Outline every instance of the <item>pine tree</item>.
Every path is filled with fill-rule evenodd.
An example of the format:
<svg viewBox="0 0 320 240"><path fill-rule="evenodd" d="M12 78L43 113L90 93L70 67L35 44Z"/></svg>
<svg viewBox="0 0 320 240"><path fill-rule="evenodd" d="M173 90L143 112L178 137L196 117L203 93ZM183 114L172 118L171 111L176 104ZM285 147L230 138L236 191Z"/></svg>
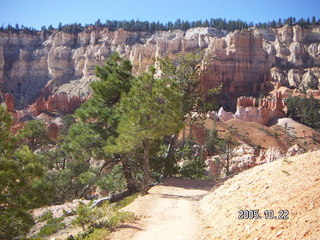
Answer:
<svg viewBox="0 0 320 240"><path fill-rule="evenodd" d="M70 138L70 144L81 150L83 156L92 156L96 159L104 159L116 163L120 161L122 164L124 176L127 182L127 188L130 193L138 191L137 190L128 161L128 157L120 154L111 154L103 150L105 146L112 144L118 133L116 132L119 120L119 116L115 115L116 105L120 100L122 95L128 92L131 88L131 83L133 79L132 68L130 61L122 59L117 53L113 53L107 60L105 65L97 67L96 71L96 75L100 80L90 84L93 94L91 98L77 110L75 114L81 122L72 127ZM87 129L84 131L80 130L82 129Z"/></svg>
<svg viewBox="0 0 320 240"><path fill-rule="evenodd" d="M32 208L37 207L49 202L52 196L51 195L52 190L51 186L45 183L42 177L44 173L44 169L40 162L38 156L31 152L27 146L18 147L16 138L10 133L10 129L12 122L12 118L6 111L4 107L0 105L0 223L0 239L9 240L22 234L25 234L33 224L32 216L26 211Z"/></svg>
<svg viewBox="0 0 320 240"><path fill-rule="evenodd" d="M133 82L131 90L121 100L119 110L121 116L118 128L119 137L116 140L116 144L112 150L120 153L134 151L139 148L143 148L143 186L142 193L146 195L148 187L150 170L150 150L153 143L167 135L175 134L182 126L181 121L182 117L181 104L181 94L175 83L167 79L155 79L152 72L143 74Z"/></svg>

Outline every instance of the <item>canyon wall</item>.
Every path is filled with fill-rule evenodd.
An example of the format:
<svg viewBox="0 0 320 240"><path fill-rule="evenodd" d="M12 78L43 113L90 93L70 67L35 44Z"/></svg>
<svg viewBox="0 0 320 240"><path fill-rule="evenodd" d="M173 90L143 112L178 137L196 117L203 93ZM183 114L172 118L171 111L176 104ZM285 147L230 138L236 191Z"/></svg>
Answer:
<svg viewBox="0 0 320 240"><path fill-rule="evenodd" d="M90 94L89 83L95 80L94 69L97 64L103 64L107 56L116 51L132 61L135 72L144 71L155 62L155 58L167 56L175 59L178 53L203 49L210 54L209 63L207 67L207 75L203 77L203 86L207 89L223 84L223 95L220 99L225 103L240 96L260 95L271 85L270 81L279 81L283 86L302 88L310 86L318 87L320 75L320 26L304 29L298 26L285 26L277 29L261 29L253 28L245 30L232 32L222 31L210 28L196 28L185 31L178 30L172 31L151 33L147 32L130 32L122 30L112 31L90 27L77 35L61 32L48 33L36 32L29 34L22 32L0 32L0 101L4 101L4 94L9 92L13 96L16 109L22 109L36 101L48 101L49 95L59 94L84 98ZM38 99L43 97L45 88L45 100Z"/></svg>

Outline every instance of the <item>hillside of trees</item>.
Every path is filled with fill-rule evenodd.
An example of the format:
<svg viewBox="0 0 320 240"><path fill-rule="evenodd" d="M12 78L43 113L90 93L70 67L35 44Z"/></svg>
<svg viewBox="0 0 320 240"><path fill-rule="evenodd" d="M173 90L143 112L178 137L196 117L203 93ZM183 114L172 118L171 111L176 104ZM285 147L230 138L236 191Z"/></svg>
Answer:
<svg viewBox="0 0 320 240"><path fill-rule="evenodd" d="M320 100L316 99L311 95L308 99L306 96L302 98L296 96L287 98L286 100L288 108L288 117L289 117L301 123L319 131L320 129Z"/></svg>
<svg viewBox="0 0 320 240"><path fill-rule="evenodd" d="M120 20L122 21L114 20L107 20L103 22L99 19L93 24L89 24L83 25L80 23L64 24L60 23L56 29L51 25L47 27L43 25L40 30L49 32L56 31L61 31L76 34L91 26L98 28L108 28L111 32L121 28L130 31L142 31L149 32L175 30L187 30L196 27L209 27L229 31L240 30L245 28L249 28L254 26L260 28L270 28L281 27L286 24L291 25L298 25L305 28L311 26L320 25L320 20L314 16L311 18L303 19L305 18L296 19L295 17L291 17L284 19L273 20L268 22L260 23L262 22L256 23L239 20L228 20L220 18L212 18L208 20L203 20L191 21L178 19L174 22L170 21L166 23L135 20ZM0 27L0 31L12 31L10 32L21 31L32 33L36 32L39 30L34 28L16 24L15 26L9 25Z"/></svg>

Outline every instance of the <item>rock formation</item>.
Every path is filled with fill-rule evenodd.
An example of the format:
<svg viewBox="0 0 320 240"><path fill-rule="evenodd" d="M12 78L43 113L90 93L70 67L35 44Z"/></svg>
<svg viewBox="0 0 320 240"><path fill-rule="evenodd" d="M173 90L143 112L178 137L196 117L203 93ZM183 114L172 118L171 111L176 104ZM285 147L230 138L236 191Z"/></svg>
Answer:
<svg viewBox="0 0 320 240"><path fill-rule="evenodd" d="M43 32L34 32L29 34L22 32L0 32L0 93L11 93L14 97L16 108L21 109L32 103L40 97L42 89L50 89L49 95L66 92L69 97L74 96L84 97L90 93L88 86L90 82L95 80L94 69L97 64L103 64L107 56L116 51L132 61L135 72L143 71L153 64L156 58L166 56L174 58L181 52L188 52L203 49L210 54L206 74L203 78L202 86L207 89L222 85L224 95L220 98L225 103L240 96L257 96L269 86L271 81L281 82L283 86L303 88L307 86L318 87L320 75L320 26L303 29L298 26L286 26L281 28L269 29L252 28L233 32L222 31L210 28L196 28L185 31L179 30L153 33L147 32L130 32L122 30L112 31L102 28L90 27L76 35L62 32L47 33Z"/></svg>
<svg viewBox="0 0 320 240"><path fill-rule="evenodd" d="M8 93L6 93L5 96L5 103L7 107L7 109L9 112L13 112L15 108L14 107L14 99L12 95Z"/></svg>
<svg viewBox="0 0 320 240"><path fill-rule="evenodd" d="M39 97L29 108L29 110L33 112L36 115L43 112L49 112L58 111L63 114L73 113L77 108L79 108L81 104L85 102L88 99L75 96L73 96L69 97L66 93L56 93L58 94L50 95L46 101L44 97Z"/></svg>
<svg viewBox="0 0 320 240"><path fill-rule="evenodd" d="M276 118L282 118L286 116L287 111L287 107L285 103L282 99L282 93L277 91L275 99L265 98L259 99L258 106L255 98L251 97L239 97L237 100L237 105L235 115L231 112L227 112L221 107L218 112L219 113L213 112L209 113L208 117L216 119L218 118L221 121L227 121L231 119L239 119L248 122L254 122L266 125L271 121Z"/></svg>
<svg viewBox="0 0 320 240"><path fill-rule="evenodd" d="M275 118L281 118L285 117L287 112L287 108L284 101L282 100L282 96L281 92L277 92L275 99L263 98L259 100L259 104L256 108L256 100L251 97L242 97L238 98L237 103L237 110L234 116L234 118L249 122L256 122L261 124L266 125Z"/></svg>
<svg viewBox="0 0 320 240"><path fill-rule="evenodd" d="M44 96L42 96L37 99L34 104L30 105L27 109L21 110L14 110L14 100L12 95L7 93L5 96L5 102L7 106L8 111L12 114L14 122L12 123L14 124L12 128L13 132L19 132L23 127L25 122L31 120L37 119L45 122L49 137L54 139L58 139L58 133L59 129L63 128L63 124L60 117L54 119L46 114L50 112L58 112L62 115L72 113L78 108L79 108L81 104L85 102L89 98L82 98L74 96L70 97L65 93L59 93L49 96L46 101Z"/></svg>
<svg viewBox="0 0 320 240"><path fill-rule="evenodd" d="M234 114L230 112L226 112L223 107L221 107L218 112L217 117L218 115L219 120L223 121L227 121L234 118Z"/></svg>

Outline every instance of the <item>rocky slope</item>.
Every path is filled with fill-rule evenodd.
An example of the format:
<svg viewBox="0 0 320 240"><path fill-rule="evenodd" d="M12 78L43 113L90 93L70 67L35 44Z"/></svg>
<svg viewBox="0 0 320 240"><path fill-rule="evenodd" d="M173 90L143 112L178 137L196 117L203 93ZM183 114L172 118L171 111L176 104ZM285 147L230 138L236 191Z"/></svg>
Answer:
<svg viewBox="0 0 320 240"><path fill-rule="evenodd" d="M301 154L311 150L320 149L320 136L318 132L289 118L280 118L273 121L271 126L266 126L253 121L244 121L236 118L225 121L209 119L189 124L179 135L179 140L188 137L193 139L199 146L205 145L208 137L208 130L215 129L220 137L224 138L229 135L239 144L232 150L229 170L235 173L255 166L274 161L281 157L287 157ZM221 166L215 159L219 156L209 150L205 150L204 155L206 159L207 169L207 174L213 178L218 178L224 175Z"/></svg>
<svg viewBox="0 0 320 240"><path fill-rule="evenodd" d="M209 28L194 28L185 32L179 30L173 31L149 33L145 32L128 32L121 29L113 32L106 29L96 29L92 27L76 35L60 32L49 34L42 32L36 32L32 34L0 32L0 89L2 101L4 93L13 93L16 108L21 109L32 103L38 98L45 87L50 94L65 92L70 96L84 97L89 94L88 84L95 79L94 74L95 65L104 63L105 58L112 52L116 51L132 61L136 72L144 70L150 65L154 64L155 58L165 56L176 57L177 53L205 49L210 55L208 74L203 80L203 86L208 89L223 83L224 93L223 101L227 104L230 97L258 95L262 93L272 80L280 82L284 85L295 87L307 86L311 84L317 86L320 78L320 26L304 29L298 26L285 26L281 28L267 30L254 28L230 33Z"/></svg>
<svg viewBox="0 0 320 240"><path fill-rule="evenodd" d="M320 213L320 200L319 196L320 178L319 172L320 168L320 161L319 163L320 152L317 151L293 157L280 159L274 162L265 164L240 173L216 186L200 203L202 209L204 214L204 219L208 220L207 233L203 239L246 239L250 240L275 239L306 239L311 240L318 239L320 235L320 226L318 221ZM239 219L239 210L258 210L261 218L257 219ZM288 219L274 219L266 218L264 214L265 210L273 210L275 216L280 217L278 210L288 210Z"/></svg>
<svg viewBox="0 0 320 240"><path fill-rule="evenodd" d="M138 198L124 209L128 211L132 211L142 217L136 222L125 225L105 239L186 239L194 240L198 239L243 240L299 239L314 240L319 239L320 229L319 217L320 213L320 177L319 173L320 167L320 152L316 151L293 157L285 158L250 169L217 183L208 193L208 188L213 184L196 180L168 179L161 184L150 189L150 194ZM239 219L239 210L258 210L261 218L255 219ZM266 209L270 213L272 209L277 219L263 213ZM285 213L286 219L280 219L281 210Z"/></svg>

